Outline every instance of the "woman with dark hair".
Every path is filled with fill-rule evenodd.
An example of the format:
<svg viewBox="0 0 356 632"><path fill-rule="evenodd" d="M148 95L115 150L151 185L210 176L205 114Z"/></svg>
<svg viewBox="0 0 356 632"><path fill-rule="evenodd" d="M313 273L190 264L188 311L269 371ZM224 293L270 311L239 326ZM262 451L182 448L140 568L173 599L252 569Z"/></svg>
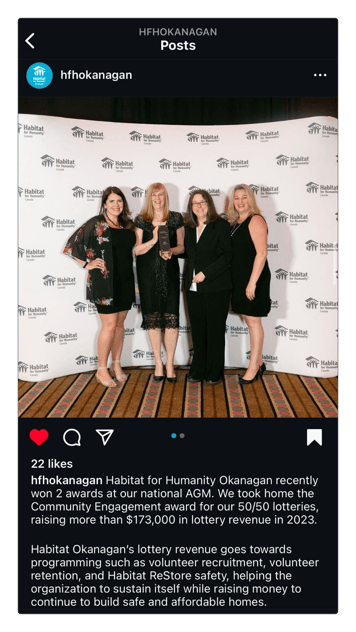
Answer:
<svg viewBox="0 0 356 632"><path fill-rule="evenodd" d="M164 376L164 369L161 357L162 332L163 332L167 358L166 371L168 381L175 383L177 379L174 370L174 355L177 343L179 328L179 300L180 296L179 277L179 267L176 255L183 253L184 249L184 239L183 216L178 212L170 211L168 193L164 185L160 183L154 183L148 189L144 206L141 212L135 219L137 241L135 248L137 258L137 273L143 319L142 328L148 331L150 341L155 358L155 365L154 381L162 381ZM169 232L170 250L166 252L160 252L158 240L158 227L163 225L167 226Z"/></svg>
<svg viewBox="0 0 356 632"><path fill-rule="evenodd" d="M100 213L87 221L69 238L63 253L74 258L84 268L88 269L87 284L87 299L96 305L100 318L102 327L98 337L98 370L96 376L97 381L105 387L115 387L127 378L120 365L120 360L124 337L124 320L135 299L132 251L136 241L134 227L124 193L118 187L108 187L102 194ZM112 356L112 364L110 370L106 367L110 351Z"/></svg>
<svg viewBox="0 0 356 632"><path fill-rule="evenodd" d="M211 194L204 190L194 190L191 195L187 207L185 235L185 247L188 259L185 275L185 287L194 348L193 359L188 378L189 382L198 382L204 379L211 385L218 384L222 379L224 368L225 344L225 328L232 285L229 266L232 259L232 252L229 225L217 214Z"/></svg>
<svg viewBox="0 0 356 632"><path fill-rule="evenodd" d="M251 353L249 365L243 378L240 377L240 383L249 384L262 375L266 368L262 354L264 335L261 317L266 317L271 310L270 289L270 280L271 276L267 260L267 224L258 207L254 193L248 185L241 184L234 187L226 215L230 227L233 251L233 258L231 266L233 289L231 300L232 310L240 315L248 326L251 346Z"/></svg>

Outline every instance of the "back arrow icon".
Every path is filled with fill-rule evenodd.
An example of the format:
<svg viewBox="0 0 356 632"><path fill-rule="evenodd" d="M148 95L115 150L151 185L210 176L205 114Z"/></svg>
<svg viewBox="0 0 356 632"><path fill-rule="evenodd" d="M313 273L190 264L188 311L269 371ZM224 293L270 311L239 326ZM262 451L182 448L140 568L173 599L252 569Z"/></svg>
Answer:
<svg viewBox="0 0 356 632"><path fill-rule="evenodd" d="M32 43L31 44L29 40L34 36L34 33L32 33L25 41L30 47L34 49L35 48Z"/></svg>

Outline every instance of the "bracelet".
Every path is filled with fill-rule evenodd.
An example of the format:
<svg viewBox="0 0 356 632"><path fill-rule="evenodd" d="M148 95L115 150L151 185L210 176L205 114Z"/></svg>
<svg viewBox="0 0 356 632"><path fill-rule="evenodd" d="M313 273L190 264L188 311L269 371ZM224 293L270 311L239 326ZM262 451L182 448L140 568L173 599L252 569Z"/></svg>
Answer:
<svg viewBox="0 0 356 632"><path fill-rule="evenodd" d="M87 266L89 262L86 262L83 267L83 269L87 267L85 266Z"/></svg>

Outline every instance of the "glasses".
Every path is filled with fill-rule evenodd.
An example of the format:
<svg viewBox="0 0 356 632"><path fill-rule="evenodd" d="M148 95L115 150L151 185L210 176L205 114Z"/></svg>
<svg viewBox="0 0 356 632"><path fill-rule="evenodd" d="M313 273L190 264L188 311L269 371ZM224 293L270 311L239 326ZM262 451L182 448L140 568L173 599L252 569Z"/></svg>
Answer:
<svg viewBox="0 0 356 632"><path fill-rule="evenodd" d="M196 208L200 206L206 206L208 203L205 201L201 201L203 202L198 202L192 203L192 206Z"/></svg>

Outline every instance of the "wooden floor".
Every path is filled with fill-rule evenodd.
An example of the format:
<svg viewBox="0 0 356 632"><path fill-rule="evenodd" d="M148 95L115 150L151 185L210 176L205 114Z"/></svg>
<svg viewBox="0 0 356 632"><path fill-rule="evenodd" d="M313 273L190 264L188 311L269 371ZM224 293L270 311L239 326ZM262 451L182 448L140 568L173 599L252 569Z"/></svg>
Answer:
<svg viewBox="0 0 356 632"><path fill-rule="evenodd" d="M249 385L239 386L238 373L244 374L244 370L226 370L224 382L212 387L205 383L191 384L187 380L188 369L176 369L178 383L172 384L167 381L157 382L153 381L153 371L136 367L126 369L128 380L116 388L107 389L96 382L93 372L76 374L36 383L19 381L19 417L26 418L189 418L325 418L337 417L337 378L314 378L282 373L265 372L263 378Z"/></svg>

